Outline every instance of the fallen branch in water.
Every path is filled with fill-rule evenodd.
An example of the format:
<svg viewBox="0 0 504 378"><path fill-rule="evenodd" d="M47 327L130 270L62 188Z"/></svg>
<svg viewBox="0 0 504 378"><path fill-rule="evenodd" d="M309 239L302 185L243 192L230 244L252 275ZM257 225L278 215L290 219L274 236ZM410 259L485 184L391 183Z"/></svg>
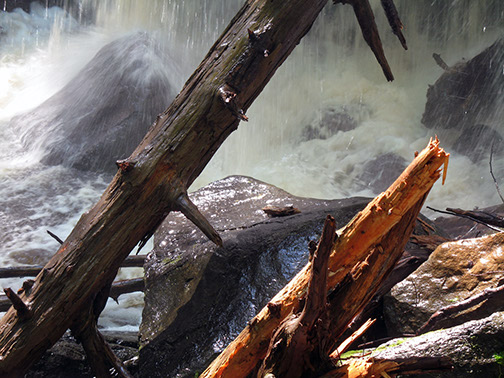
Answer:
<svg viewBox="0 0 504 378"><path fill-rule="evenodd" d="M33 266L10 267L0 268L0 279L6 278L21 277L34 277L38 275L43 268L43 266L39 265L35 265ZM135 256L129 256L122 262L121 266L122 268L133 267L143 267L145 260L146 255L137 255Z"/></svg>
<svg viewBox="0 0 504 378"><path fill-rule="evenodd" d="M113 299L117 302L119 297L124 294L136 292L144 291L145 287L144 280L142 277L133 279L117 281L113 283L109 295L109 297ZM10 300L5 296L0 296L0 312L4 312L8 310L12 304Z"/></svg>

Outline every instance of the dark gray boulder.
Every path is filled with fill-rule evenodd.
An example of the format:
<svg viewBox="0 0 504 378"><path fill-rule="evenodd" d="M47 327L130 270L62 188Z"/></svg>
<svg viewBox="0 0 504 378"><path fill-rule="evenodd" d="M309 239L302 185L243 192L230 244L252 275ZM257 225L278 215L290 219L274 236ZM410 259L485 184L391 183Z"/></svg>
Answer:
<svg viewBox="0 0 504 378"><path fill-rule="evenodd" d="M504 38L500 38L492 45L468 61L463 61L447 69L427 91L427 100L421 122L428 128L433 129L446 141L453 142L455 151L468 156L472 160L476 162L487 157L493 142L496 154L502 150L502 135L504 131L504 76L501 71L504 64Z"/></svg>
<svg viewBox="0 0 504 378"><path fill-rule="evenodd" d="M141 343L140 358L140 377L193 376L195 371L199 371L241 331L247 323L308 261L308 241L318 239L325 216L332 213L339 227L344 225L370 201L366 198L355 198L329 201L295 197L280 189L251 178L234 176L215 182L196 192L191 197L223 237L224 247L219 249L181 215L172 213L164 222L155 236L155 246L145 265L146 284L144 312L140 332ZM299 214L277 218L270 218L260 209L267 205L291 205L301 210Z"/></svg>
<svg viewBox="0 0 504 378"><path fill-rule="evenodd" d="M477 162L487 157L493 148L493 155L502 155L503 145L503 139L501 134L490 126L479 124L476 125L464 127L460 136L452 146L453 150L468 157L474 162Z"/></svg>
<svg viewBox="0 0 504 378"><path fill-rule="evenodd" d="M435 83L427 90L427 101L422 119L422 123L428 128L443 129L460 128L467 125L474 125L480 123L491 125L498 121L500 128L503 113L504 93L504 75L502 75L502 66L504 62L504 39L500 38L492 45L470 60L456 64L445 71Z"/></svg>
<svg viewBox="0 0 504 378"><path fill-rule="evenodd" d="M380 193L384 191L392 184L408 165L403 157L393 153L386 153L380 155L373 159L366 162L361 173L358 178L362 188L366 188L370 189L375 193Z"/></svg>
<svg viewBox="0 0 504 378"><path fill-rule="evenodd" d="M176 93L169 80L167 69L177 69L173 67L166 68L170 63L158 48L155 41L145 32L138 32L119 39L103 47L78 75L61 90L35 109L26 114L13 118L10 125L15 130L27 130L22 135L23 144L27 150L39 150L41 154L41 162L48 165L62 165L82 170L112 173L116 171L115 161L128 157L144 136L158 114L168 107Z"/></svg>
<svg viewBox="0 0 504 378"><path fill-rule="evenodd" d="M154 247L144 267L146 279L145 304L140 331L140 377L172 376L191 376L200 371L231 341L241 332L248 322L308 261L308 240L317 240L327 213L334 216L338 227L342 227L369 202L369 198L352 198L341 200L322 200L296 197L276 187L248 177L233 176L210 184L190 196L222 236L224 243L223 248L218 248L180 214L171 213L155 234ZM394 280L401 280L427 258L429 253L410 241L406 247L405 260L392 275ZM298 214L270 219L261 209L267 205L292 206L300 210ZM384 288L365 311L369 315L380 310L379 299L394 283L386 282ZM417 234L425 234L426 220L417 223Z"/></svg>
<svg viewBox="0 0 504 378"><path fill-rule="evenodd" d="M345 132L356 129L363 120L369 118L370 112L367 106L360 104L346 104L348 105L336 106L328 106L317 111L313 117L302 130L301 135L301 140L303 141L315 139L326 139L340 132Z"/></svg>

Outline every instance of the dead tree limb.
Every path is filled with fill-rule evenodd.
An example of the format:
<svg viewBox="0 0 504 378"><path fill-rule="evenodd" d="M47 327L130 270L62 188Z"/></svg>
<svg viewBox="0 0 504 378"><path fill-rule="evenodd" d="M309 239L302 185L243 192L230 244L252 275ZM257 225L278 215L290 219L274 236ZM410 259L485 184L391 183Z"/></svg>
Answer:
<svg viewBox="0 0 504 378"><path fill-rule="evenodd" d="M144 244L171 210L181 210L207 234L216 235L189 204L185 203L187 190L223 142L237 127L240 120L275 72L311 27L327 0L296 0L281 2L262 0L248 0L215 44L169 108L159 116L144 139L128 159L120 162L118 172L96 205L82 216L72 232L37 277L30 295L22 294L20 299L31 306L32 320L21 319L12 307L0 321L0 376L22 376L29 367L72 326L79 322L79 315L92 306L96 295L111 282L122 262L139 242Z"/></svg>
<svg viewBox="0 0 504 378"><path fill-rule="evenodd" d="M117 281L113 283L109 295L109 297L113 299L117 302L120 296L124 294L143 291L145 287L143 278L136 278L134 279ZM4 312L8 310L13 303L5 296L0 296L0 312Z"/></svg>
<svg viewBox="0 0 504 378"><path fill-rule="evenodd" d="M489 160L489 165L490 173L495 185L496 189L497 192L502 202L504 203L504 198L501 193L497 180L493 172L492 162L493 158L494 144L494 142L492 142Z"/></svg>
<svg viewBox="0 0 504 378"><path fill-rule="evenodd" d="M393 81L394 77L391 70L385 55L372 9L368 0L333 0L334 3L350 4L352 6L362 32L363 38L371 49L380 65L385 76L388 81Z"/></svg>
<svg viewBox="0 0 504 378"><path fill-rule="evenodd" d="M430 210L444 214L465 218L477 223L481 224L497 232L501 232L504 225L504 220L503 218L487 212L483 211L470 211L459 209L452 208L448 208L444 211L427 206Z"/></svg>
<svg viewBox="0 0 504 378"><path fill-rule="evenodd" d="M130 378L134 377L128 371L121 361L114 353L104 338L98 330L95 316L92 311L81 314L79 321L75 322L71 332L82 345L86 353L87 359L95 376L102 378L111 377Z"/></svg>
<svg viewBox="0 0 504 378"><path fill-rule="evenodd" d="M365 322L342 343L331 353L329 357L334 360L338 361L339 358L350 346L353 343L363 335L376 321L376 319L369 319Z"/></svg>
<svg viewBox="0 0 504 378"><path fill-rule="evenodd" d="M416 210L410 211L422 201L434 183L441 175L440 167L445 166L443 173L443 183L449 155L440 148L437 138L426 147L387 190L378 196L362 211L339 232L339 236L334 245L329 262L328 290L331 290L343 281L354 268L363 261L374 251L374 256L379 256L382 239L395 226L402 221L405 215L412 216ZM306 293L309 278L310 264L308 264L259 312L250 323L207 368L200 377L243 377L250 373L266 354L269 341L275 329L295 308L299 308L299 303Z"/></svg>
<svg viewBox="0 0 504 378"><path fill-rule="evenodd" d="M408 49L405 38L402 32L403 26L393 0L381 0L381 4L384 10L390 26L393 32L398 38L403 48L406 50Z"/></svg>
<svg viewBox="0 0 504 378"><path fill-rule="evenodd" d="M371 358L367 358L353 359L348 363L322 376L321 378L340 378L351 377L368 378L396 376L398 374L420 374L440 372L453 369L452 361L446 357L426 357L388 360Z"/></svg>

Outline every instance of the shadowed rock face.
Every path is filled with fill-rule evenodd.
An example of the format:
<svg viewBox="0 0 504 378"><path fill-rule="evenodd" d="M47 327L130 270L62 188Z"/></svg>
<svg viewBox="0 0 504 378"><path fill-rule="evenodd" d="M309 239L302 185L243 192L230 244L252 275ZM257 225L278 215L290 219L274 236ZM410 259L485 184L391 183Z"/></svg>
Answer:
<svg viewBox="0 0 504 378"><path fill-rule="evenodd" d="M326 214L334 216L338 229L348 223L355 214L367 205L369 198L351 198L339 200L324 200L296 197L276 187L248 177L233 176L214 182L192 194L191 198L223 238L223 248L217 247L180 214L171 213L155 234L154 247L145 264L145 304L140 331L140 377L191 376L207 366L209 362L241 332L246 325L267 303L308 261L308 242L319 238ZM280 206L293 206L301 211L297 214L283 217L270 218L261 209L267 205ZM405 249L410 252L405 258L414 257L416 266L427 259L428 252L409 242ZM404 270L392 272L402 277L411 271L411 266L404 266ZM417 224L418 234L425 234L422 224Z"/></svg>
<svg viewBox="0 0 504 378"><path fill-rule="evenodd" d="M146 276L145 306L140 331L141 345L140 355L141 377L173 376L194 376L194 371L200 371L245 327L247 323L308 261L308 240L317 240L327 214L333 214L339 227L343 226L368 203L368 198L355 198L340 200L321 200L296 197L274 186L246 177L233 176L213 183L192 194L191 198L219 232L223 240L224 248L218 248L181 215L171 212L155 235L155 246L144 267ZM267 205L283 206L292 205L300 210L299 214L271 219L261 209Z"/></svg>
<svg viewBox="0 0 504 378"><path fill-rule="evenodd" d="M62 165L83 170L112 173L116 171L115 161L128 157L146 133L158 114L168 107L176 93L171 86L165 68L166 64L154 41L146 33L138 32L115 41L103 47L75 78L60 91L31 112L14 118L11 122L11 127L16 130L28 130L22 136L24 146L30 150L40 150L42 155L41 162L48 165Z"/></svg>
<svg viewBox="0 0 504 378"><path fill-rule="evenodd" d="M500 38L492 45L476 56L468 61L459 63L447 69L433 85L427 90L427 100L422 120L423 124L428 128L436 130L445 139L455 141L454 147L457 152L467 155L472 161L478 161L486 157L490 150L492 141L497 141L500 146L494 146L496 151L500 150L504 128L504 76L502 70L504 63L504 39Z"/></svg>
<svg viewBox="0 0 504 378"><path fill-rule="evenodd" d="M477 123L484 123L491 119L502 119L504 99L503 89L504 85L504 75L502 75L502 66L504 62L504 39L499 39L491 46L467 62L459 63L450 68L438 79L434 85L429 87L427 94L427 101L422 121L427 128L442 129L459 128L465 125L473 125Z"/></svg>
<svg viewBox="0 0 504 378"><path fill-rule="evenodd" d="M397 178L407 166L406 160L400 156L393 153L385 153L365 163L362 174L358 176L363 188L368 188L372 189L374 193L380 193L386 190Z"/></svg>

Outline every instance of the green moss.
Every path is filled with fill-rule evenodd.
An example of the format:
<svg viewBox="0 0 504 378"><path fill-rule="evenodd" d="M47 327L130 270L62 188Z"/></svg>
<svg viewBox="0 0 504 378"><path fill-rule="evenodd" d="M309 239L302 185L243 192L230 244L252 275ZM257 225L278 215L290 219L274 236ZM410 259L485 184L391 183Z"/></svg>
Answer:
<svg viewBox="0 0 504 378"><path fill-rule="evenodd" d="M397 346L403 343L407 340L406 338L402 338L400 339L396 339L394 343L385 345L384 346L380 346L374 350L377 352L385 350L389 348Z"/></svg>
<svg viewBox="0 0 504 378"><path fill-rule="evenodd" d="M180 256L178 256L173 258L171 257L167 257L162 260L162 262L164 265L175 264L179 262L183 258Z"/></svg>
<svg viewBox="0 0 504 378"><path fill-rule="evenodd" d="M362 355L364 352L364 350L362 349L360 350L353 350L345 352L340 356L340 359L347 359L353 357L358 357L358 355Z"/></svg>
<svg viewBox="0 0 504 378"><path fill-rule="evenodd" d="M504 351L499 352L501 353L497 353L492 356L494 357L496 362L500 365L504 366Z"/></svg>

